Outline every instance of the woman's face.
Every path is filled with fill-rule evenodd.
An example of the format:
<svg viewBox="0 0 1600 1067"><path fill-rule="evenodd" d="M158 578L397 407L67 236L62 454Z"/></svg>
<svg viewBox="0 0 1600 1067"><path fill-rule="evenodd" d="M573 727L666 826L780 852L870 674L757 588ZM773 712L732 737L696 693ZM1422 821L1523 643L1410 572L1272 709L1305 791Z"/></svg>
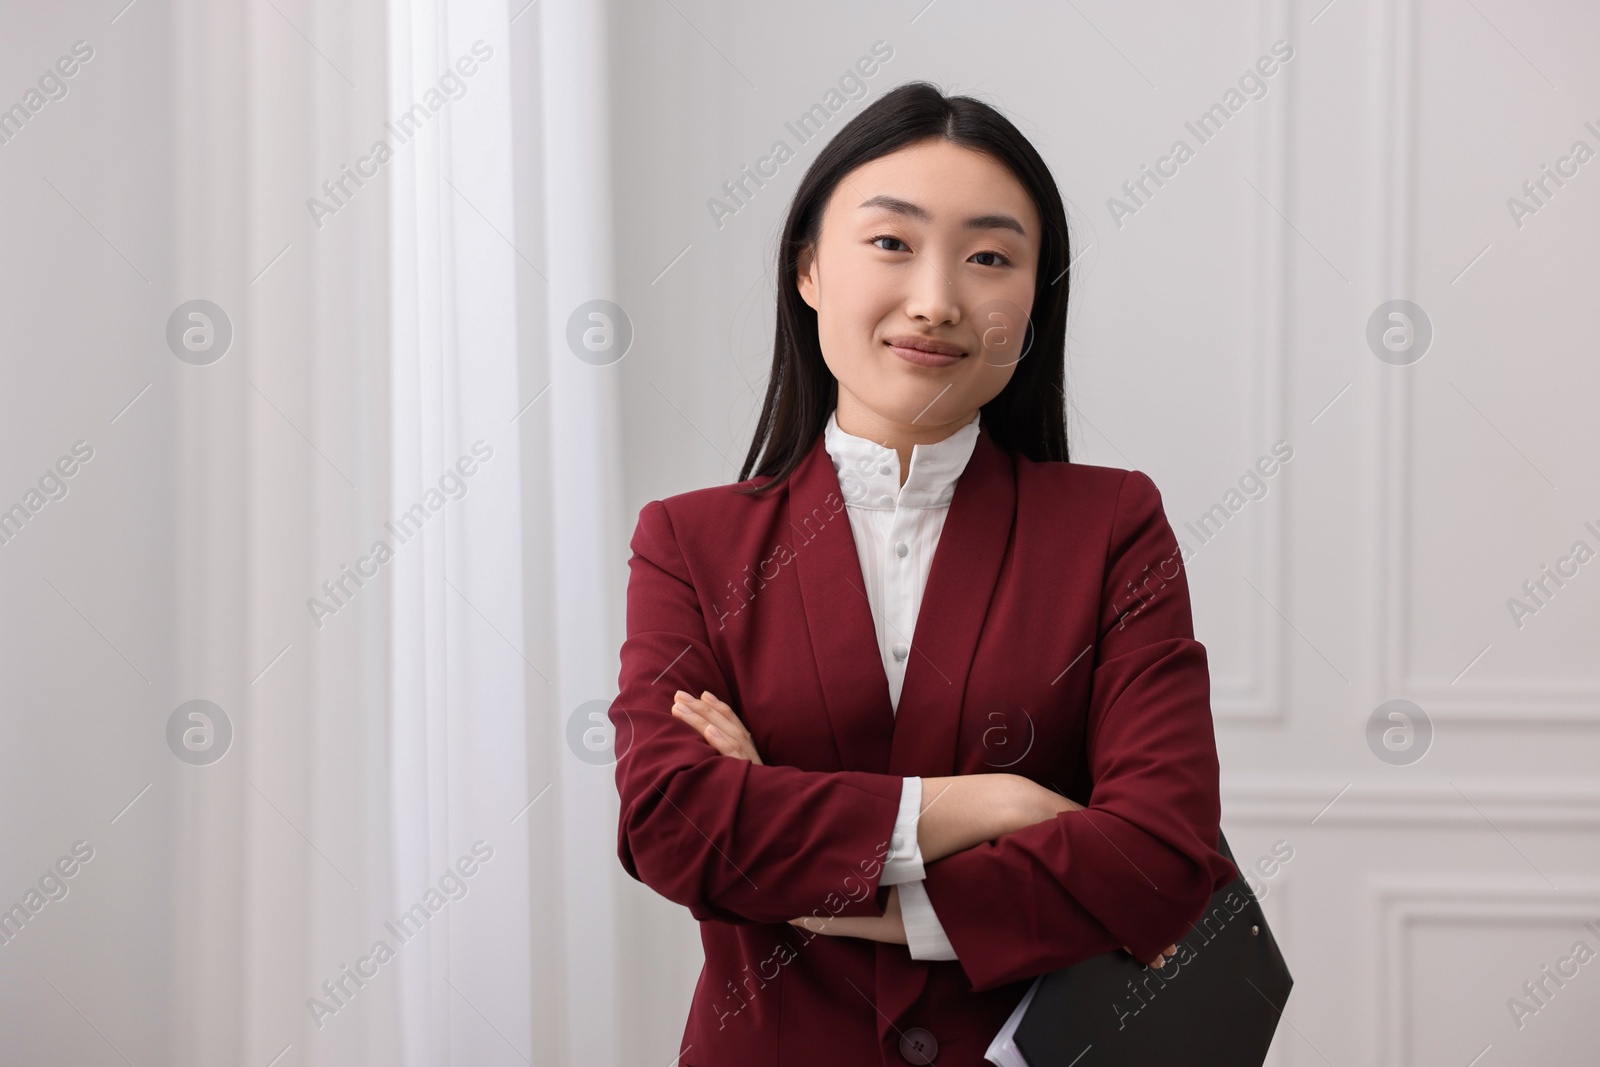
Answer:
<svg viewBox="0 0 1600 1067"><path fill-rule="evenodd" d="M848 432L916 427L935 440L972 420L974 413L1003 389L1014 372L1033 302L1040 243L1040 220L1030 196L1009 170L989 155L936 139L915 143L858 167L843 178L825 206L818 242L800 256L798 285L803 298L817 312L821 354L839 383L839 421L861 427ZM960 355L931 365L916 362L904 342L925 343Z"/></svg>

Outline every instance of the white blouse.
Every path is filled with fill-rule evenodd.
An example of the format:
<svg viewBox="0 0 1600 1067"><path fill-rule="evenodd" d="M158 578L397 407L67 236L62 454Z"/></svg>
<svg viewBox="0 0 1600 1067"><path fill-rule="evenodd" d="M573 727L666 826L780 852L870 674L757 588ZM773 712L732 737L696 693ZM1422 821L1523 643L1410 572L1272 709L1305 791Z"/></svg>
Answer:
<svg viewBox="0 0 1600 1067"><path fill-rule="evenodd" d="M935 551L958 479L973 452L979 432L979 416L939 443L913 445L909 472L902 486L898 451L840 430L834 412L828 417L824 443L837 471L870 604L893 709L897 713L915 626ZM899 813L880 884L897 886L911 958L926 960L958 959L923 887L925 871L917 835L922 793L921 777L905 777Z"/></svg>

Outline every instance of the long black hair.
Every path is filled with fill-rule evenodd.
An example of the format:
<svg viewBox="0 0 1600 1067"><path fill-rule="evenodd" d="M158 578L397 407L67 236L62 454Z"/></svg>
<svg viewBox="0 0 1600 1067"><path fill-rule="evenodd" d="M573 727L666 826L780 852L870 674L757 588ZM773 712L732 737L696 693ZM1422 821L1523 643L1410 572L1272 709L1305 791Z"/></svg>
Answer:
<svg viewBox="0 0 1600 1067"><path fill-rule="evenodd" d="M778 257L777 313L773 357L765 403L738 481L769 475L768 480L737 491L753 495L773 489L787 478L816 441L837 401L838 383L822 357L816 313L798 291L798 260L803 250L818 241L824 208L841 179L855 168L915 142L936 138L990 155L1006 166L1032 197L1042 223L1041 245L1025 353L1004 389L981 409L981 425L1001 447L1039 462L1069 460L1065 421L1064 356L1071 259L1065 209L1051 173L1033 146L1014 125L992 106L967 96L947 96L928 82L914 81L893 88L847 123L810 164L796 191L782 234Z"/></svg>

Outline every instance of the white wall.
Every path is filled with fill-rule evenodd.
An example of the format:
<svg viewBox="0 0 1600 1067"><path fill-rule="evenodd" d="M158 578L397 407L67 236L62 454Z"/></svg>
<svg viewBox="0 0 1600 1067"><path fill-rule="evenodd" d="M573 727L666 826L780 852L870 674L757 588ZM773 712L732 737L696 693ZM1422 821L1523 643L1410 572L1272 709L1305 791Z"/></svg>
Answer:
<svg viewBox="0 0 1600 1067"><path fill-rule="evenodd" d="M781 13L734 4L625 5L618 36L617 166L621 285L642 342L624 364L632 514L648 499L734 478L749 442L771 355L774 241L798 178L817 152L784 129L879 39L894 47L870 94L916 77L999 105L1040 148L1068 201L1076 253L1067 372L1075 457L1151 473L1190 555L1197 629L1211 654L1226 829L1242 864L1287 841L1295 856L1265 883L1265 904L1297 981L1273 1064L1464 1064L1492 1045L1482 1062L1577 1062L1588 1053L1600 979L1584 971L1519 1030L1505 1002L1581 939L1600 952L1583 919L1599 920L1600 702L1600 564L1585 567L1519 630L1505 602L1580 539L1600 551L1594 406L1600 385L1585 295L1600 281L1591 243L1600 203L1590 163L1519 229L1505 201L1580 138L1599 151L1593 8L1578 4L1340 3L808 5ZM623 898L637 907L630 1003L651 1022L624 1061L664 1062L672 1055L700 960L692 922L636 885ZM1431 350L1409 367L1380 362L1364 339L1368 315L1392 297L1421 304L1436 331ZM1392 697L1416 701L1435 729L1427 757L1408 766L1381 762L1365 740L1369 717ZM1185 129L1280 38L1295 52L1208 144ZM704 202L782 137L799 155L719 229ZM1185 531L1282 439L1294 456L1206 543ZM1120 227L1106 203L1180 137L1197 151Z"/></svg>

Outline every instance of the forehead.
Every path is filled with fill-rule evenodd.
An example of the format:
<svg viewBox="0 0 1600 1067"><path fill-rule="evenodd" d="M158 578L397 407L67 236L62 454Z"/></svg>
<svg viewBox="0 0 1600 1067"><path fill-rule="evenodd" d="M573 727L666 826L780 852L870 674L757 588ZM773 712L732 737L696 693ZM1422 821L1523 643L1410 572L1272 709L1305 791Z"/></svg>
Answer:
<svg viewBox="0 0 1600 1067"><path fill-rule="evenodd" d="M909 145L857 167L842 179L829 201L828 215L839 222L867 221L893 215L930 226L961 228L971 219L994 215L1009 215L1022 224L1025 239L1037 241L1041 229L1038 214L1029 193L1005 165L988 154L935 139ZM1012 230L992 230L997 234L1017 235Z"/></svg>

